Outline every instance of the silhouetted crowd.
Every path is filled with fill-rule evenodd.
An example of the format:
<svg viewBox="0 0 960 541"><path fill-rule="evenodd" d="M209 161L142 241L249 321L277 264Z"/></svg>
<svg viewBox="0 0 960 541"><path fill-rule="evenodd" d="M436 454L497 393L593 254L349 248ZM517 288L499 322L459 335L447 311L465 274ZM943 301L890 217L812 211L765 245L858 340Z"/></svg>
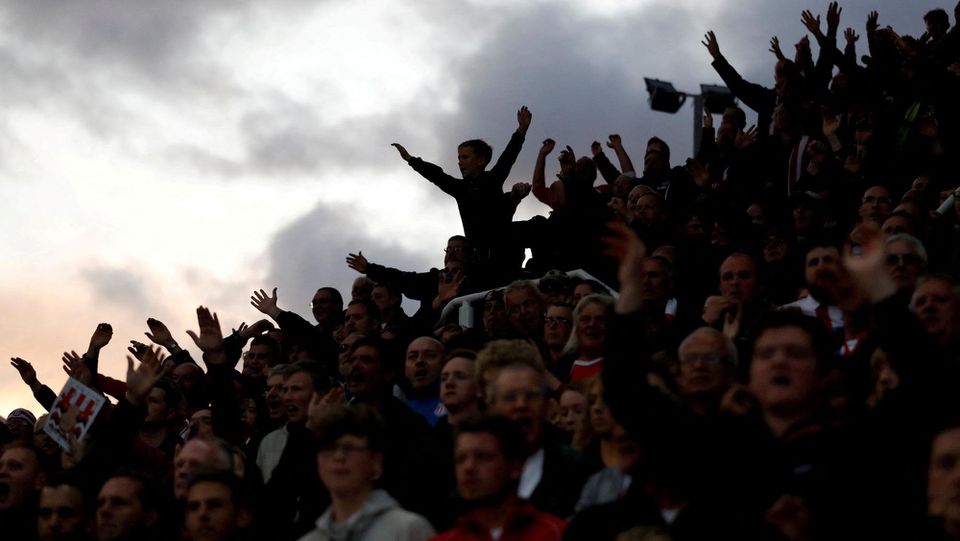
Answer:
<svg viewBox="0 0 960 541"><path fill-rule="evenodd" d="M147 319L149 344L130 341L127 374L116 378L98 371L98 359L114 333L107 322L94 329L87 351L63 353L63 368L71 378L62 393L41 383L31 363L15 356L11 362L46 414L35 418L36 405L11 411L0 428L0 538L14 540L475 540L960 539L960 37L960 8L928 11L922 37L901 36L872 11L862 30L847 28L838 44L842 8L831 2L824 14L801 13L806 33L789 59L773 37L774 88L745 81L723 54L714 31L703 38L714 68L740 104L706 112L697 153L675 166L668 144L654 136L647 141L639 170L616 133L579 158L569 145L560 151L557 178L547 181L547 159L558 143L542 141L530 180L505 187L534 117L526 106L517 111L517 127L495 162L492 146L476 138L457 146L459 176L393 145L412 170L457 201L464 234L449 237L439 269L403 271L360 251L346 255L346 265L359 273L347 298L334 287L320 287L311 300L312 322L290 309L302 300L282 298L277 288L253 291L250 305L265 318L228 330L208 307L197 308L198 330L187 331L203 358L194 359L162 321ZM515 220L517 205L531 194L550 210L529 220ZM415 314L404 312L403 298L420 302ZM748 127L743 106L757 113L757 124Z"/></svg>

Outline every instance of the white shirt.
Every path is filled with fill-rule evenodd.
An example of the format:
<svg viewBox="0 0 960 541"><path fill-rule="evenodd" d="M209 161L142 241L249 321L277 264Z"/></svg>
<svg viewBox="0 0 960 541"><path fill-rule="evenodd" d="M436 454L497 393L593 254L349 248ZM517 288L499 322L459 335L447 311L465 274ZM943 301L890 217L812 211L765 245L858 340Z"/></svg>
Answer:
<svg viewBox="0 0 960 541"><path fill-rule="evenodd" d="M811 296L808 296L803 298L781 306L781 309L799 309L805 315L813 317L818 317L816 313L817 309L822 303ZM840 329L844 327L844 319L842 310L835 306L827 306L828 313L832 330Z"/></svg>
<svg viewBox="0 0 960 541"><path fill-rule="evenodd" d="M268 482L272 476L272 473L278 464L288 439L289 435L285 423L283 426L265 435L260 444L258 450L256 462L261 472L264 484Z"/></svg>
<svg viewBox="0 0 960 541"><path fill-rule="evenodd" d="M542 478L544 462L544 450L541 448L525 461L517 492L519 497L528 500L535 490Z"/></svg>

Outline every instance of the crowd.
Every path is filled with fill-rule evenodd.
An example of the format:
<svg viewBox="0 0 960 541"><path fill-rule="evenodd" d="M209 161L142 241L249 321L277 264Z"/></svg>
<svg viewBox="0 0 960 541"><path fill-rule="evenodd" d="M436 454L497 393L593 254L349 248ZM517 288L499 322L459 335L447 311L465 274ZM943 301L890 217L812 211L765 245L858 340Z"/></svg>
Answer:
<svg viewBox="0 0 960 541"><path fill-rule="evenodd" d="M27 408L15 409L0 427L0 537L13 540L130 539L425 540L960 539L960 95L960 8L926 12L922 37L901 36L872 11L863 29L846 28L839 46L841 7L831 2L822 18L806 10L800 17L808 32L789 59L773 37L774 88L745 81L722 53L721 38L709 31L702 41L716 71L741 104L758 114L753 127L740 107L707 112L697 155L674 167L669 146L656 136L647 141L639 170L617 134L579 158L569 145L560 152L557 179L547 183L547 162L556 141L542 142L530 180L504 189L534 116L525 106L517 112L517 127L498 159L482 139L458 145L458 177L394 144L411 169L457 201L464 234L449 237L442 267L413 273L349 253L345 264L359 273L347 300L333 287L319 287L311 301L314 324L291 310L277 289L253 291L250 301L265 318L226 334L215 312L198 307L198 331L187 331L203 358L193 359L162 321L147 319L149 344L130 341L127 376L116 379L98 371L98 357L114 334L106 322L95 329L86 353L64 353L64 369L74 380L110 398L86 433L78 429L91 415L43 384L28 361L15 357L11 363L67 439L61 448ZM473 292L478 315L468 328L445 305ZM549 208L548 215L515 221L517 204L530 194ZM421 302L415 314L404 313L403 297ZM578 268L596 279L574 278Z"/></svg>

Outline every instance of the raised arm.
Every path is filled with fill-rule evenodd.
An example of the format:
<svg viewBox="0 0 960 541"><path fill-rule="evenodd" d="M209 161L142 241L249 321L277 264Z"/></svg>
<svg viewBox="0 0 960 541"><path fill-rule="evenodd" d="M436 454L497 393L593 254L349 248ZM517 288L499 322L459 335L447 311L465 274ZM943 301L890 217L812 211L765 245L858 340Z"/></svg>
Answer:
<svg viewBox="0 0 960 541"><path fill-rule="evenodd" d="M628 174L635 173L635 169L629 156L624 148L619 134L610 134L606 145L613 150L617 156L622 174Z"/></svg>
<svg viewBox="0 0 960 541"><path fill-rule="evenodd" d="M532 192L536 199L546 205L550 206L549 192L545 180L545 167L546 157L552 152L555 147L555 140L548 138L543 143L538 153L534 169L532 180Z"/></svg>
<svg viewBox="0 0 960 541"><path fill-rule="evenodd" d="M528 129L532 120L532 114L526 106L522 106L517 112L517 120L518 126L507 145L490 171L490 179L502 187L508 176L512 167L520 153Z"/></svg>
<svg viewBox="0 0 960 541"><path fill-rule="evenodd" d="M199 305L197 312L198 323L200 332L198 334L191 330L186 331L200 350L204 353L203 357L208 367L215 365L221 365L227 362L224 345L224 341L219 320L216 313L211 313L209 309Z"/></svg>
<svg viewBox="0 0 960 541"><path fill-rule="evenodd" d="M775 93L771 89L765 88L760 85L746 81L742 77L729 63L721 53L719 44L713 31L708 31L702 43L707 49L713 60L712 65L732 93L746 105L763 116L771 114L776 101Z"/></svg>

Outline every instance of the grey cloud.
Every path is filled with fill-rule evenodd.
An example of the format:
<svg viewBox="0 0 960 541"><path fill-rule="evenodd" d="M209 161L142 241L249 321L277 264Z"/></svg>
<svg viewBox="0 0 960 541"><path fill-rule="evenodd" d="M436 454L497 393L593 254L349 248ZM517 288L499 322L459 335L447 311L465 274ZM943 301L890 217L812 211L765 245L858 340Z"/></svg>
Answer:
<svg viewBox="0 0 960 541"><path fill-rule="evenodd" d="M84 269L80 272L81 276L92 289L94 295L98 300L124 307L141 313L145 310L149 311L150 305L146 292L142 277L133 270L120 267L98 266Z"/></svg>
<svg viewBox="0 0 960 541"><path fill-rule="evenodd" d="M269 271L266 283L261 286L268 291L277 286L281 307L308 315L307 303L318 287L334 286L348 299L351 284L358 274L345 265L346 254L361 250L370 261L405 270L422 271L443 263L438 246L436 260L431 260L405 250L387 239L373 237L366 232L360 212L349 206L333 206L321 203L308 213L298 218L275 235L269 248Z"/></svg>

